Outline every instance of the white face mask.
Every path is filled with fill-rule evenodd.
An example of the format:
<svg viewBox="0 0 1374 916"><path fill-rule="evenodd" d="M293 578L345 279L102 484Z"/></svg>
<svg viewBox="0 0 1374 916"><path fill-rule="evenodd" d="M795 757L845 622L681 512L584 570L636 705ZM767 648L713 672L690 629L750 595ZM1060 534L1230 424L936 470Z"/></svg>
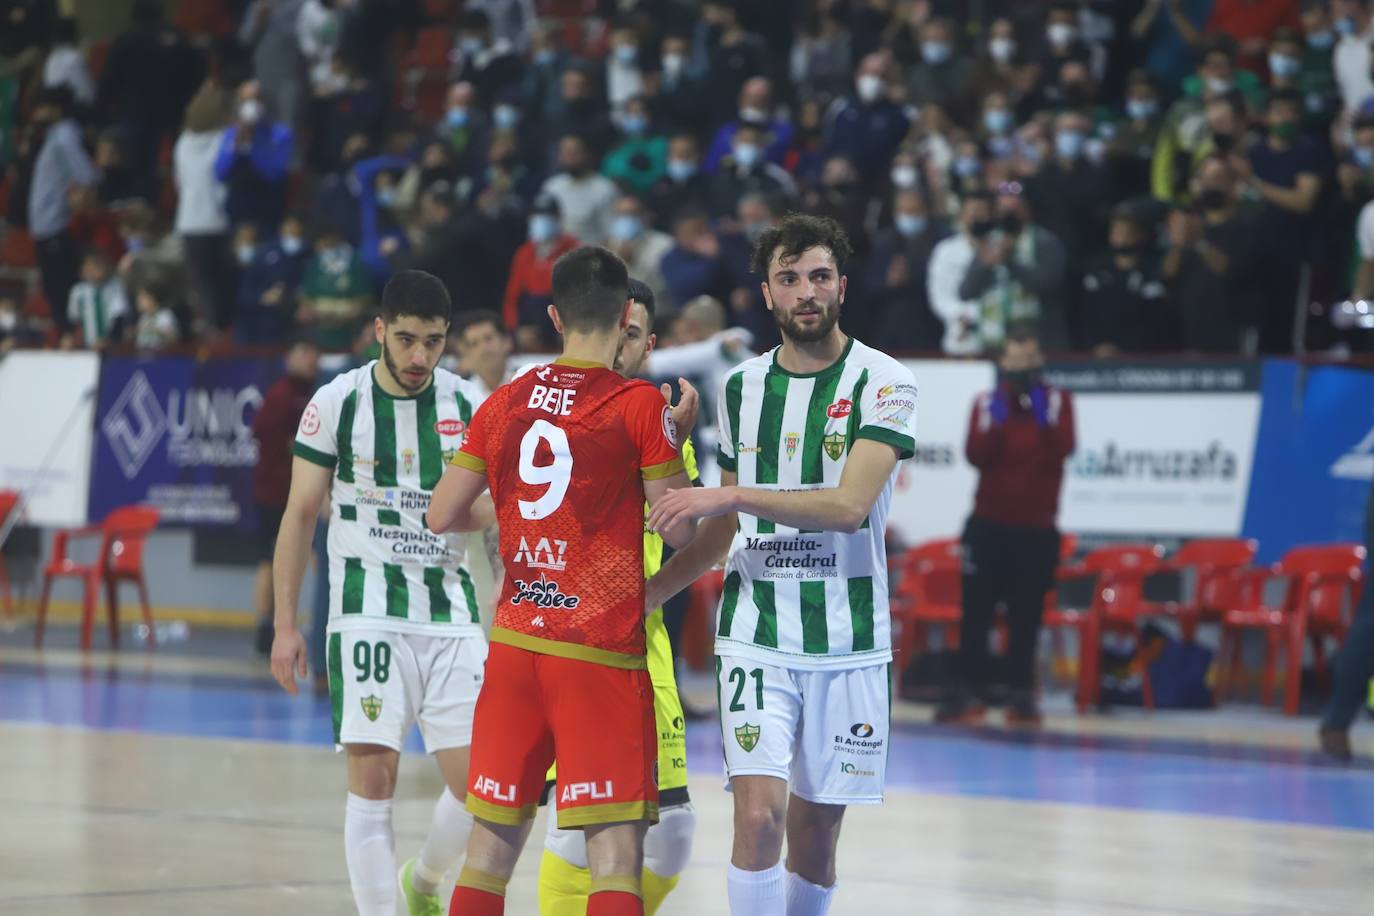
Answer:
<svg viewBox="0 0 1374 916"><path fill-rule="evenodd" d="M239 118L243 123L251 125L255 124L261 119L263 112L263 104L257 99L250 98L241 103L239 109Z"/></svg>
<svg viewBox="0 0 1374 916"><path fill-rule="evenodd" d="M1016 51L1016 44L1014 40L1006 37L995 37L989 40L988 48L990 57L1000 63L1005 63L1010 61Z"/></svg>
<svg viewBox="0 0 1374 916"><path fill-rule="evenodd" d="M685 67L686 59L684 55L673 53L662 56L662 67L664 74L670 77L676 77L682 73Z"/></svg>
<svg viewBox="0 0 1374 916"><path fill-rule="evenodd" d="M915 187L918 181L918 172L916 168L912 166L896 166L891 171L890 176L894 186L904 189Z"/></svg>
<svg viewBox="0 0 1374 916"><path fill-rule="evenodd" d="M867 74L859 77L856 83L857 92L860 99L867 103L872 103L880 98L885 87L885 81L879 76Z"/></svg>
<svg viewBox="0 0 1374 916"><path fill-rule="evenodd" d="M768 113L762 109L754 108L742 108L739 113L740 120L752 122L769 121Z"/></svg>
<svg viewBox="0 0 1374 916"><path fill-rule="evenodd" d="M1051 44L1060 47L1068 45L1076 38L1077 32L1074 26L1066 23L1052 23L1047 27L1046 34Z"/></svg>

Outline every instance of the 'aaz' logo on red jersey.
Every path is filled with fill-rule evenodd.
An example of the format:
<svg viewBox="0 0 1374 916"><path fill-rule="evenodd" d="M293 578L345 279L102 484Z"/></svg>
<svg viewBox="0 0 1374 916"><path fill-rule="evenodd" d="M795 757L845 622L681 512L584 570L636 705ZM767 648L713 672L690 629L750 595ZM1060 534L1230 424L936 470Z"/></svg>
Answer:
<svg viewBox="0 0 1374 916"><path fill-rule="evenodd" d="M841 399L828 406L827 410L827 415L831 418L838 419L846 417L850 415L852 410L852 402L847 399Z"/></svg>

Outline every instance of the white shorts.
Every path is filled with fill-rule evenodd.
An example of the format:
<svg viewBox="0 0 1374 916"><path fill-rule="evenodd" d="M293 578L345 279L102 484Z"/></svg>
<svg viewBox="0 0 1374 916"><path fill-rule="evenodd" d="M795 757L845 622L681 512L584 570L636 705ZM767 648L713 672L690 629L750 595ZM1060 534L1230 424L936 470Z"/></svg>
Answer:
<svg viewBox="0 0 1374 916"><path fill-rule="evenodd" d="M882 803L890 728L889 668L884 664L839 671L808 671L776 667L745 658L717 656L717 681L727 779L748 775L774 776L790 783L790 792L812 803L843 805Z"/></svg>
<svg viewBox="0 0 1374 916"><path fill-rule="evenodd" d="M483 681L487 644L481 636L432 637L382 630L353 629L328 633L327 662L335 744L376 744L400 751L413 722L418 721L427 753L470 745L476 700Z"/></svg>

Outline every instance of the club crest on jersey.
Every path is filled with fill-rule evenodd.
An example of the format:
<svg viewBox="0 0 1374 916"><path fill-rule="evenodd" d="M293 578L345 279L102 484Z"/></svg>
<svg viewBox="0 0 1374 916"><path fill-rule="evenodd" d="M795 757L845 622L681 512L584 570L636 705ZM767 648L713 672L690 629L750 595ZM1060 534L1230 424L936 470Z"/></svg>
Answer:
<svg viewBox="0 0 1374 916"><path fill-rule="evenodd" d="M826 454L830 459L838 461L845 452L846 438L844 434L838 432L834 432L823 437L822 442L822 447Z"/></svg>
<svg viewBox="0 0 1374 916"><path fill-rule="evenodd" d="M410 449L404 449L401 456L403 461L405 472L408 473L412 472L414 464L415 454L414 450Z"/></svg>
<svg viewBox="0 0 1374 916"><path fill-rule="evenodd" d="M557 581L549 581L545 575L541 574L538 580L527 581L518 579L514 581L516 593L511 597L511 605L518 605L527 601L540 608L557 608L576 609L581 603L580 596L563 593Z"/></svg>
<svg viewBox="0 0 1374 916"><path fill-rule="evenodd" d="M738 743L743 750L747 753L751 752L757 745L761 732L761 726L756 726L745 723L734 729L734 734Z"/></svg>
<svg viewBox="0 0 1374 916"><path fill-rule="evenodd" d="M840 399L833 403L827 408L826 412L829 417L833 419L839 419L847 417L852 413L852 402L847 399Z"/></svg>
<svg viewBox="0 0 1374 916"><path fill-rule="evenodd" d="M378 718L382 710L383 705L383 701L375 695L370 695L360 699L360 704L363 711L369 720L375 722Z"/></svg>
<svg viewBox="0 0 1374 916"><path fill-rule="evenodd" d="M557 572L567 569L565 554L568 542L564 540L541 538L532 550L523 535L514 558L514 563L523 563L531 568L548 570Z"/></svg>
<svg viewBox="0 0 1374 916"><path fill-rule="evenodd" d="M800 440L800 434L796 433L787 433L784 437L784 442L787 456L789 460L794 459Z"/></svg>

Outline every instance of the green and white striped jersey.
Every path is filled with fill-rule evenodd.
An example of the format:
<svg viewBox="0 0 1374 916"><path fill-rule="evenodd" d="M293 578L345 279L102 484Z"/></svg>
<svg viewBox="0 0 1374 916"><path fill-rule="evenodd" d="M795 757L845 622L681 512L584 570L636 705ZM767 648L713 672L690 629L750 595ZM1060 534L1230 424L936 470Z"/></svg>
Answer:
<svg viewBox="0 0 1374 916"><path fill-rule="evenodd" d="M847 669L891 660L890 624L884 535L896 473L895 469L861 529L853 534L830 531L803 531L743 514L730 551L718 622L716 652L794 669ZM838 362L818 373L798 376L777 365L776 350L744 362L727 376L719 402L719 465L723 471L736 471L740 486L784 490L803 490L838 486L849 451L859 438L893 445L904 459L913 455L915 446L916 388L912 374L895 360L851 338Z"/></svg>
<svg viewBox="0 0 1374 916"><path fill-rule="evenodd" d="M446 370L436 369L432 384L418 396L398 398L387 393L374 381L374 361L338 376L315 393L302 418L293 449L295 455L334 470L328 544L330 594L329 629L333 631L362 628L460 636L480 632L478 602L466 564L465 535L434 536L421 521L447 463L462 444L468 423L485 394L475 385Z"/></svg>

